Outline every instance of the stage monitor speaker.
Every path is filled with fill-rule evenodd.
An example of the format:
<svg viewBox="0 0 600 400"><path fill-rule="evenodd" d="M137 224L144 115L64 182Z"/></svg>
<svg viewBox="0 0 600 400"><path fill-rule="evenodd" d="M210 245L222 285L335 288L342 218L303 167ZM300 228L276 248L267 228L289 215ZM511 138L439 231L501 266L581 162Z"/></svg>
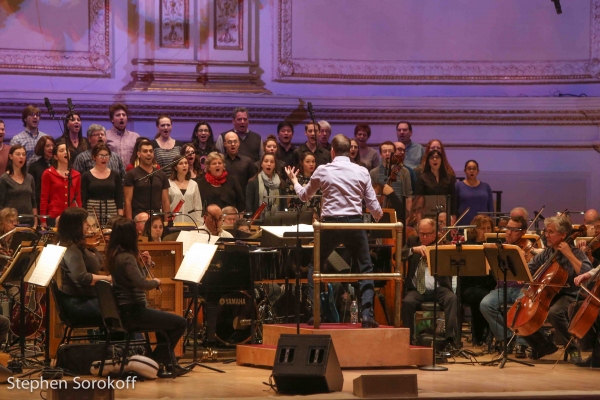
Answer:
<svg viewBox="0 0 600 400"><path fill-rule="evenodd" d="M353 394L358 397L365 398L376 398L380 399L387 398L418 397L417 374L392 374L390 375L362 375L353 380Z"/></svg>
<svg viewBox="0 0 600 400"><path fill-rule="evenodd" d="M279 393L286 394L311 394L341 391L343 384L343 376L334 346L330 335L302 335L282 334L279 339L273 370L273 376Z"/></svg>

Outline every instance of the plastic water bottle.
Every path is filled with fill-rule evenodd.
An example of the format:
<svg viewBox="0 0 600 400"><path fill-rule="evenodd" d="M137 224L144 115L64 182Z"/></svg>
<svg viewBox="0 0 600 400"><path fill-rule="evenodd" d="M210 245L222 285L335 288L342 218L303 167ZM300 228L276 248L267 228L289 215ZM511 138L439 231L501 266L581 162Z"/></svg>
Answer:
<svg viewBox="0 0 600 400"><path fill-rule="evenodd" d="M352 324L358 324L358 308L357 301L355 300L353 300L350 307L350 315L351 313L350 322Z"/></svg>

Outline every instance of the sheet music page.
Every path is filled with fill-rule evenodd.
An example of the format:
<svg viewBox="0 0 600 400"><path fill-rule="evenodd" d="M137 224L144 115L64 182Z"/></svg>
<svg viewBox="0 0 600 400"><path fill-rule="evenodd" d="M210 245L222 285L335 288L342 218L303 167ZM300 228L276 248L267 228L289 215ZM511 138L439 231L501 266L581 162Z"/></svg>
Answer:
<svg viewBox="0 0 600 400"><path fill-rule="evenodd" d="M185 256L190 248L194 243L205 243L209 242L209 236L206 232L200 231L188 231L182 230L177 238L176 242L181 242L183 245L183 255ZM209 244L214 244L221 236L211 235Z"/></svg>
<svg viewBox="0 0 600 400"><path fill-rule="evenodd" d="M199 283L208 267L218 247L218 245L202 243L193 243L190 247L182 262L174 279L174 280L189 281L187 282Z"/></svg>
<svg viewBox="0 0 600 400"><path fill-rule="evenodd" d="M284 237L284 233L289 232L297 232L297 225L293 225L291 226L261 226L262 229L268 232L277 237L282 238ZM301 224L299 226L299 232L305 232L309 233L314 232L313 225Z"/></svg>
<svg viewBox="0 0 600 400"><path fill-rule="evenodd" d="M41 252L25 277L25 282L40 286L47 287L50 281L54 275L66 251L66 247L48 244Z"/></svg>

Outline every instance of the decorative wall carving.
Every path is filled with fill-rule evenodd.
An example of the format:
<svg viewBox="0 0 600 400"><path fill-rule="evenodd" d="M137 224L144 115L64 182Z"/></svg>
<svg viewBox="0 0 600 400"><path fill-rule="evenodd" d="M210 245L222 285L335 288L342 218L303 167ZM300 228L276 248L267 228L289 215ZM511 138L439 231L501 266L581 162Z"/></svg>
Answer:
<svg viewBox="0 0 600 400"><path fill-rule="evenodd" d="M55 75L109 77L111 70L109 30L109 0L88 0L89 6L89 40L88 51L63 51L36 49L32 51L28 50L0 49L0 73L21 74L34 74L39 75L48 74ZM68 24L66 18L64 23Z"/></svg>
<svg viewBox="0 0 600 400"><path fill-rule="evenodd" d="M161 0L160 9L160 46L172 48L189 48L189 0Z"/></svg>
<svg viewBox="0 0 600 400"><path fill-rule="evenodd" d="M243 12L244 0L216 0L214 7L215 13L214 30L214 48L220 50L243 50Z"/></svg>
<svg viewBox="0 0 600 400"><path fill-rule="evenodd" d="M302 6L301 0L277 0L274 15L274 73L275 80L286 82L302 81L346 83L350 82L371 83L409 83L428 84L451 83L458 84L491 83L501 84L514 83L585 82L596 82L600 80L600 0L590 0L592 12L591 19L589 59L570 61L557 60L522 62L480 62L412 61L363 60L342 60L294 58L292 52L292 13L293 5Z"/></svg>

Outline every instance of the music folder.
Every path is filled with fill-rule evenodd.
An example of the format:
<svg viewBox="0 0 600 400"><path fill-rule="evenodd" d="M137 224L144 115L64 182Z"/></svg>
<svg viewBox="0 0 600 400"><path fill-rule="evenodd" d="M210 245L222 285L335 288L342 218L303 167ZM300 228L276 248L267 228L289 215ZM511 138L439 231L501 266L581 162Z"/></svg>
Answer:
<svg viewBox="0 0 600 400"><path fill-rule="evenodd" d="M436 258L438 258L437 272L438 276L457 276L460 271L460 276L483 276L489 273L490 267L483 253L483 245L439 245L437 255L435 250L435 246L427 246L427 257L429 269L433 273L436 263Z"/></svg>
<svg viewBox="0 0 600 400"><path fill-rule="evenodd" d="M41 252L25 276L25 282L30 283L34 285L46 287L50 284L50 281L54 275L67 250L66 247L49 244Z"/></svg>
<svg viewBox="0 0 600 400"><path fill-rule="evenodd" d="M10 264L6 267L4 271L0 276L0 284L9 283L20 282L21 280L27 273L30 268L31 262L31 255L35 248L30 246L28 247L19 247L15 253ZM42 246L38 246L37 251L41 252L43 248Z"/></svg>
<svg viewBox="0 0 600 400"><path fill-rule="evenodd" d="M497 244L485 243L483 246L483 252L490 265L491 269L499 280L504 280L504 275L503 268L507 268L506 281L517 281L530 282L533 280L522 250L519 246L507 244L503 244L500 249Z"/></svg>
<svg viewBox="0 0 600 400"><path fill-rule="evenodd" d="M195 283L200 283L214 256L218 246L213 244L195 243L187 250L181 265L178 270L176 275L173 280Z"/></svg>

